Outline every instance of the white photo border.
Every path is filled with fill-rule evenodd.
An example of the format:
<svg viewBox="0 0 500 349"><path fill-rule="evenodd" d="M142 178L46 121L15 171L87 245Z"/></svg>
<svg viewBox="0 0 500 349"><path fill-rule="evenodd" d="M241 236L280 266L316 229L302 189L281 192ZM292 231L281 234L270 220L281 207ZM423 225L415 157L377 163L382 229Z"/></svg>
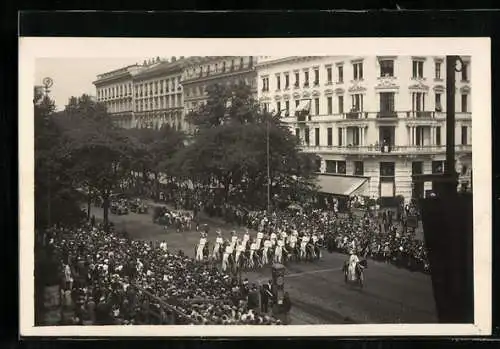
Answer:
<svg viewBox="0 0 500 349"><path fill-rule="evenodd" d="M20 204L19 260L20 320L19 327L21 336L63 336L178 337L223 337L282 336L287 337L344 336L483 336L491 334L492 261L491 120L491 51L490 38L485 37L407 38L293 38L217 39L173 38L88 38L20 37L19 42L19 183ZM177 55L191 56L248 55L258 56L349 55L369 56L378 55L417 55L421 56L444 55L461 55L470 56L472 61L471 84L475 91L472 95L473 182L474 234L474 324L378 324L332 325L246 326L70 326L34 327L34 161L33 88L35 84L35 59L40 58L121 58L135 55L138 51L145 57L172 56L172 46Z"/></svg>

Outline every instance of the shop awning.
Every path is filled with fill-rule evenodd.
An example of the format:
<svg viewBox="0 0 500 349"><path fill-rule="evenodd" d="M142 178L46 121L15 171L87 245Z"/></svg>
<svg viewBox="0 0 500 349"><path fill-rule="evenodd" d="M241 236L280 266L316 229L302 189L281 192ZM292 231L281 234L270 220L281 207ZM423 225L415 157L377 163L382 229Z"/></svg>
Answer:
<svg viewBox="0 0 500 349"><path fill-rule="evenodd" d="M336 175L318 174L318 180L317 184L319 187L319 192L337 195L345 196L364 195L368 195L368 181L369 177L350 176Z"/></svg>

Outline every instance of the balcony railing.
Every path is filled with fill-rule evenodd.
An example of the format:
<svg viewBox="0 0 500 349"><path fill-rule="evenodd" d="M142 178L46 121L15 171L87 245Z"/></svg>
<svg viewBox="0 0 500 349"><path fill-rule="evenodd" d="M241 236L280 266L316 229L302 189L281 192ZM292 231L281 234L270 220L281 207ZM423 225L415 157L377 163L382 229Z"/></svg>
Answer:
<svg viewBox="0 0 500 349"><path fill-rule="evenodd" d="M309 145L311 146L302 145L301 150L305 152L329 152L349 155L370 154L390 155L393 154L428 154L445 153L446 149L446 145L406 146L391 145L389 151L382 152L382 145L354 146L356 145L346 146L321 146ZM472 152L472 145L456 145L454 149L458 152Z"/></svg>
<svg viewBox="0 0 500 349"><path fill-rule="evenodd" d="M408 112L407 113L407 118L411 118L428 119L433 119L435 116L435 112L431 111L410 111Z"/></svg>
<svg viewBox="0 0 500 349"><path fill-rule="evenodd" d="M352 111L345 114L345 118L351 120L355 119L359 119L362 118L363 113L362 112Z"/></svg>
<svg viewBox="0 0 500 349"><path fill-rule="evenodd" d="M378 119L383 118L396 118L398 117L398 113L395 111L381 111L377 113L377 117Z"/></svg>
<svg viewBox="0 0 500 349"><path fill-rule="evenodd" d="M434 120L439 121L444 121L446 118L446 113L435 112L431 111L419 112L406 111L394 112L366 112L361 112L332 113L319 115L312 115L306 120L300 120L302 121L323 122L331 121L334 122L348 122L358 120L362 122L372 120L382 121L415 120L430 121ZM471 113L458 112L455 116L457 120L471 120ZM282 120L283 122L292 123L297 122L297 118L290 117Z"/></svg>

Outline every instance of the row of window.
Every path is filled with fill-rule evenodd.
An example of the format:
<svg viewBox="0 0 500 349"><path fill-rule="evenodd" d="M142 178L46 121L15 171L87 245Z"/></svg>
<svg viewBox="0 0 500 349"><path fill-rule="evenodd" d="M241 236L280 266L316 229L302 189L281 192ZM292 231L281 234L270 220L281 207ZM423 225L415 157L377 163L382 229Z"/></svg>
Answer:
<svg viewBox="0 0 500 349"><path fill-rule="evenodd" d="M179 76L174 78L160 80L152 82L139 83L135 85L135 97L144 97L173 92L182 92L181 79Z"/></svg>
<svg viewBox="0 0 500 349"><path fill-rule="evenodd" d="M394 77L394 59L383 59L379 60L380 72L380 77ZM275 75L276 83L276 90L281 90L282 86L286 90L291 87L291 78L290 73L283 73L283 80L282 78L282 74L279 73ZM412 60L412 78L424 78L424 60ZM363 80L363 62L356 62L352 64L353 70L353 80ZM442 61L435 61L435 80L441 80L442 76L441 72L442 68ZM337 83L344 83L344 68L341 64L337 66ZM319 68L313 68L313 86L319 86L320 82L320 72ZM331 66L326 66L326 84L331 84L333 81L333 71ZM310 87L310 78L309 71L305 69L303 77L303 87ZM461 72L461 81L468 81L468 66L465 62ZM300 72L294 72L294 77L293 88L299 88L301 83ZM269 91L269 77L262 77L262 91Z"/></svg>
<svg viewBox="0 0 500 349"><path fill-rule="evenodd" d="M384 92L379 94L379 109L381 113L395 113L395 93L391 92ZM411 111L415 111L417 112L426 110L425 99L425 92L415 92L411 94L412 104ZM351 105L350 112L364 112L364 94L351 94ZM289 116L290 112L291 102L287 100L283 102L279 101L276 102L276 110L283 112L285 116ZM321 115L320 98L313 98L310 112L314 115ZM440 113L443 109L442 104L442 93L436 91L435 96L435 111ZM469 96L465 93L461 95L461 112L468 112L469 110L468 102ZM339 95L336 97L337 101L337 106L336 113L344 113L344 95ZM327 115L333 115L333 97L329 95L326 99ZM270 103L264 103L264 109L270 112ZM295 108L299 106L301 100L294 100Z"/></svg>
<svg viewBox="0 0 500 349"><path fill-rule="evenodd" d="M181 92L182 88L180 84L180 77L177 78L158 80L159 81L138 83L134 84L135 98L146 96L150 96L172 92ZM97 90L97 96L99 100L111 98L116 98L132 96L132 83L110 87Z"/></svg>
<svg viewBox="0 0 500 349"><path fill-rule="evenodd" d="M139 100L135 102L135 111L144 111L160 109L165 109L178 107L182 107L182 95L173 96L167 97L169 96L164 96L160 97L150 98L146 100Z"/></svg>
<svg viewBox="0 0 500 349"><path fill-rule="evenodd" d="M104 88L97 89L97 97L99 100L111 98L116 98L123 97L132 96L132 85L133 84L130 83L126 84L121 84L121 85Z"/></svg>
<svg viewBox="0 0 500 349"><path fill-rule="evenodd" d="M253 68L253 57L250 55L248 63L245 67L244 57L240 57L239 64L236 64L237 59L232 59L228 65L225 61L205 66L202 66L197 69L193 68L187 73L187 78L199 77L208 76L213 73L222 73L234 71L239 70L246 68Z"/></svg>
<svg viewBox="0 0 500 349"><path fill-rule="evenodd" d="M437 145L442 146L442 136L441 126L435 127L432 135L430 126L417 126L415 129L415 134L411 145L418 146ZM345 128L337 128L337 134L338 146L359 146L363 144L361 129L358 127L349 127ZM395 145L395 126L381 126L379 129L379 142L376 144L386 144L391 146ZM301 134L303 132L303 143L308 146L312 145L310 137L310 128L305 127L301 133L301 128L295 128L295 134L297 138L301 139ZM461 126L461 145L469 145L469 126ZM321 146L320 133L320 127L314 128L314 146ZM327 127L327 146L333 146L333 127Z"/></svg>
<svg viewBox="0 0 500 349"><path fill-rule="evenodd" d="M332 174L347 174L347 170L346 161L329 160L325 160L325 173ZM379 162L379 175L382 181L390 180L394 181L395 175L395 162ZM353 171L351 175L360 176L365 176L364 161L353 161L352 166ZM431 166L431 170L432 174L436 174L443 173L445 164L445 161L441 161L432 161ZM423 167L423 161L414 161L412 164L412 175L419 175L424 174ZM316 162L317 171L320 172L321 164L321 159ZM468 169L465 167L461 172L464 174Z"/></svg>

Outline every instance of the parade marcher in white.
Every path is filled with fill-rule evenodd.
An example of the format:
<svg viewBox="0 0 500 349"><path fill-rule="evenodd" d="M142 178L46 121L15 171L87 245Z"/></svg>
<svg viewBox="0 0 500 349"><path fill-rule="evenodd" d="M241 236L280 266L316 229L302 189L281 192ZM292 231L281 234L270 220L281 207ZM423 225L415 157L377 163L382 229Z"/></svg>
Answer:
<svg viewBox="0 0 500 349"><path fill-rule="evenodd" d="M233 250L235 248L236 244L238 238L235 231L233 230L231 233L231 240L230 244L231 244Z"/></svg>
<svg viewBox="0 0 500 349"><path fill-rule="evenodd" d="M203 261L204 256L203 255L204 249L207 241L205 233L201 233L201 237L200 238L199 243L196 250L196 256L195 260L198 261Z"/></svg>
<svg viewBox="0 0 500 349"><path fill-rule="evenodd" d="M284 245L284 241L280 239L280 240L277 241L277 244L275 250L274 259L275 263L282 263L283 249Z"/></svg>
<svg viewBox="0 0 500 349"><path fill-rule="evenodd" d="M355 280L356 271L356 267L360 261L358 257L354 252L354 250L350 250L350 255L348 260L348 264L347 271L351 278L351 282L353 280Z"/></svg>
<svg viewBox="0 0 500 349"><path fill-rule="evenodd" d="M300 244L300 259L305 259L307 254L306 248L309 241L309 238L305 233L302 237Z"/></svg>
<svg viewBox="0 0 500 349"><path fill-rule="evenodd" d="M264 239L263 255L262 257L263 265L267 265L269 262L268 256L269 252L269 250L272 246L272 242L270 240L266 239L265 241Z"/></svg>
<svg viewBox="0 0 500 349"><path fill-rule="evenodd" d="M226 246L223 256L222 263L222 270L225 271L226 271L228 266L229 260L229 256L233 253L233 249L232 245L227 245L229 246Z"/></svg>
<svg viewBox="0 0 500 349"><path fill-rule="evenodd" d="M240 261L241 255L245 250L245 245L240 241L239 240L236 246L236 251L235 260L236 266L238 266Z"/></svg>
<svg viewBox="0 0 500 349"><path fill-rule="evenodd" d="M251 243L250 247L249 264L250 268L254 268L255 267L254 263L254 259L255 251L258 249L257 244L255 241Z"/></svg>
<svg viewBox="0 0 500 349"><path fill-rule="evenodd" d="M250 235L248 229L246 229L245 234L244 234L242 243L246 249L246 247L250 239Z"/></svg>
<svg viewBox="0 0 500 349"><path fill-rule="evenodd" d="M264 236L262 232L259 231L257 234L256 245L257 245L257 249L260 249L261 247L263 236Z"/></svg>
<svg viewBox="0 0 500 349"><path fill-rule="evenodd" d="M221 231L219 229L217 232L217 236L215 242L213 252L213 258L217 260L218 258L219 260L220 249L223 244L223 239L221 235Z"/></svg>
<svg viewBox="0 0 500 349"><path fill-rule="evenodd" d="M315 257L319 257L321 256L316 256L316 252L317 244L319 239L317 234L316 233L315 231L312 236L312 245L313 243L312 249L315 256ZM320 252L318 248L319 254Z"/></svg>
<svg viewBox="0 0 500 349"><path fill-rule="evenodd" d="M276 244L277 234L273 231L270 236L270 239L273 247Z"/></svg>

